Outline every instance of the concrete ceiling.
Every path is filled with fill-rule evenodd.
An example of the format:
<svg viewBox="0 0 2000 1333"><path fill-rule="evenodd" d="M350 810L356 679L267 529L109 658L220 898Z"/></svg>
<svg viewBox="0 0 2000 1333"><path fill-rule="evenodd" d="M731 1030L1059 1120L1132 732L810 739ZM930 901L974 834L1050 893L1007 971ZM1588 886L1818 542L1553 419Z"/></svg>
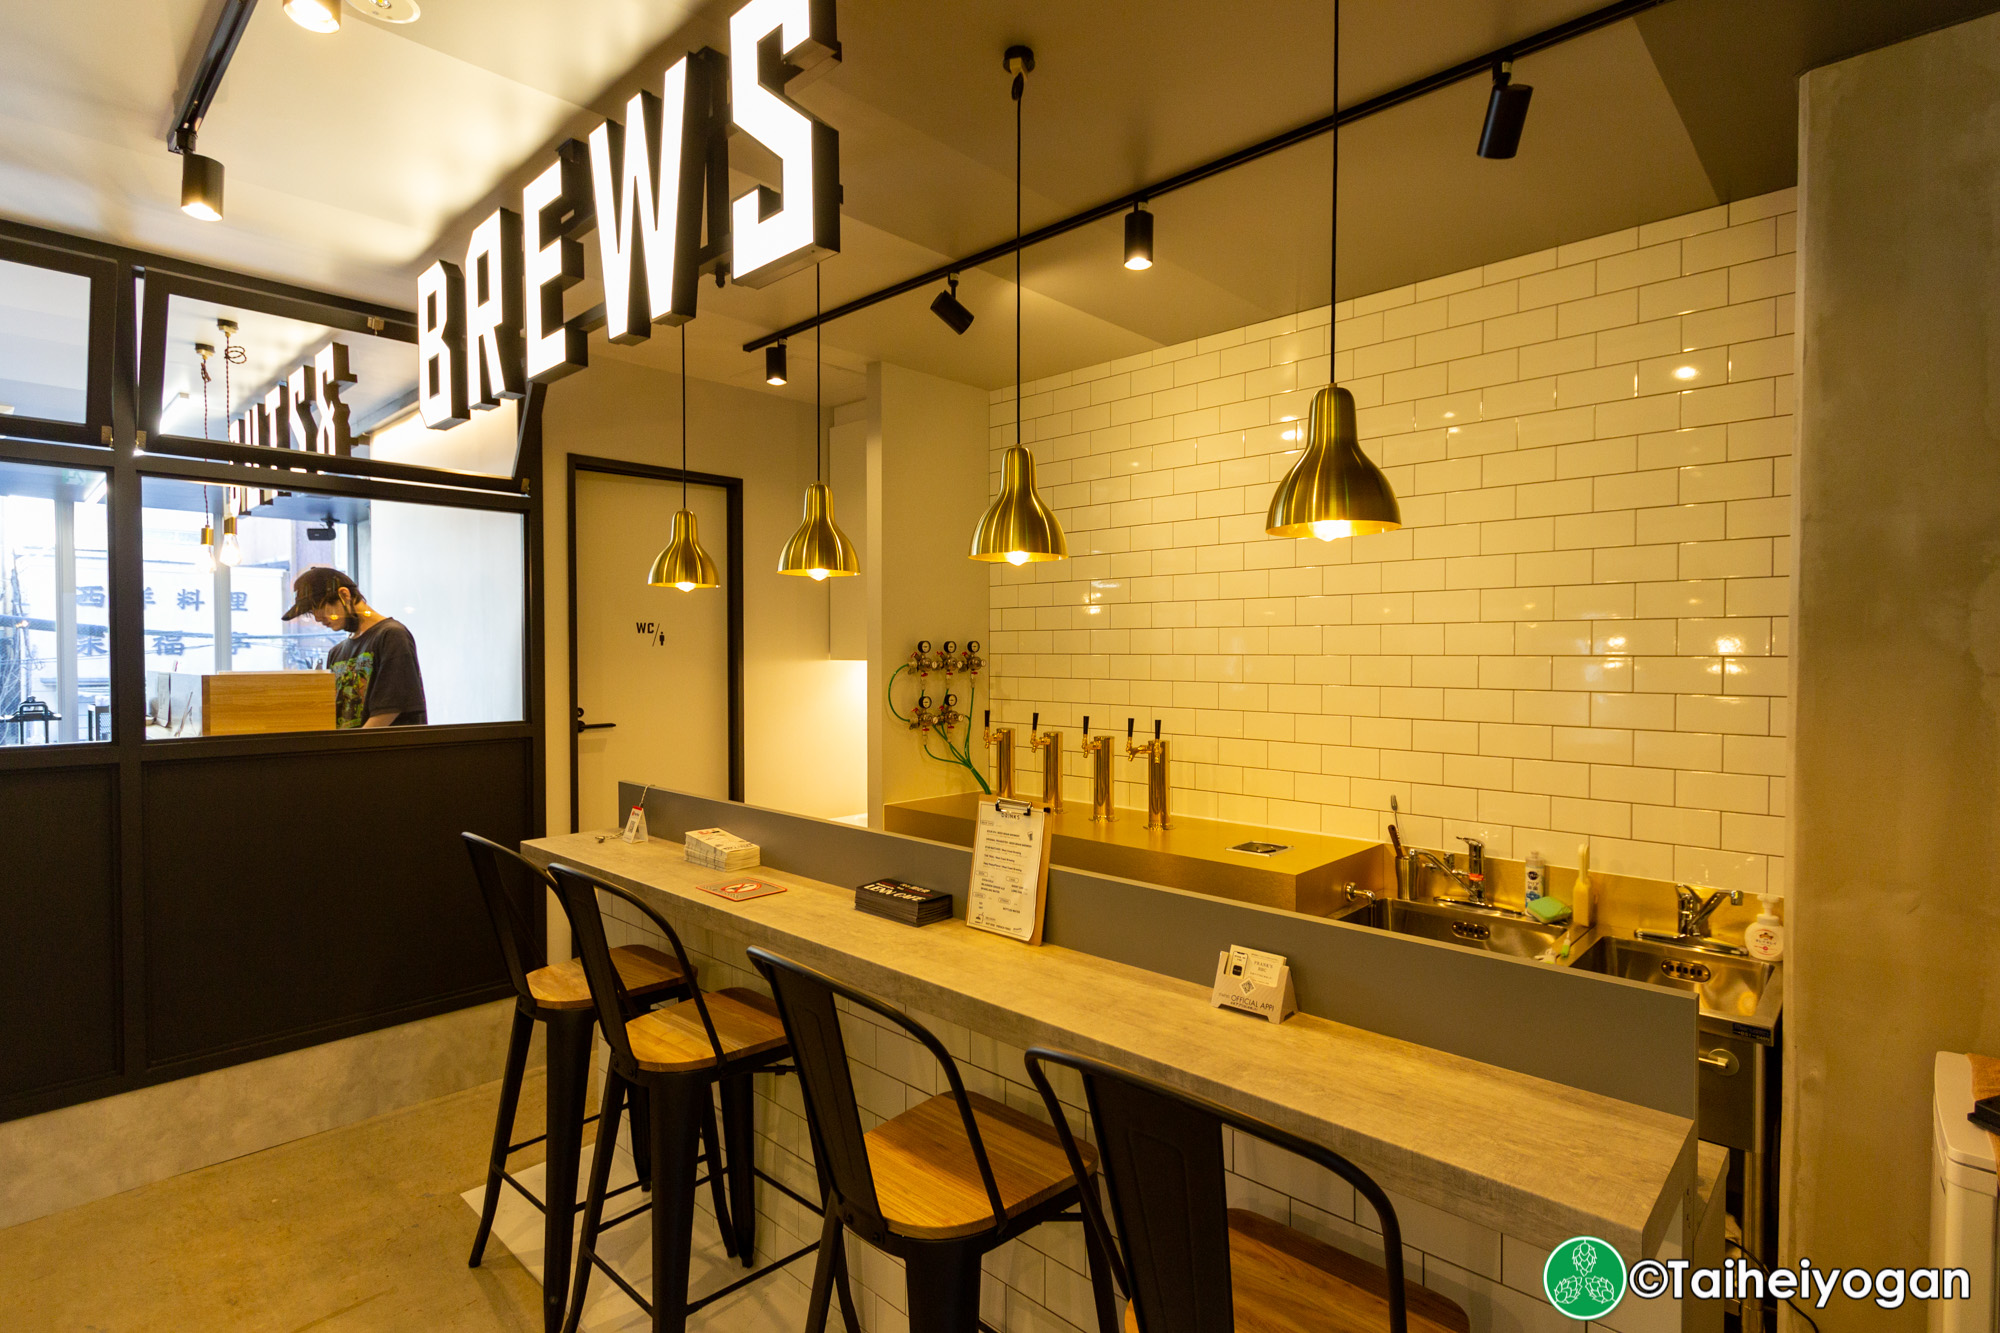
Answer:
<svg viewBox="0 0 2000 1333"><path fill-rule="evenodd" d="M338 36L315 37L287 21L277 0L259 5L200 140L229 170L226 222L202 225L177 212L178 162L163 145L191 65L221 0L0 0L0 213L25 221L409 307L416 273L435 255L461 250L468 227L546 163L552 144L586 131L686 48L725 47L730 0L426 0L418 23L393 27L351 13ZM829 306L1003 239L1013 232L1013 113L1000 51L1026 41L1039 55L1025 110L1025 221L1029 229L1324 114L1334 101L1333 7L1324 0L1260 0L1254 7L1156 0L1034 5L1021 0L848 0L839 13L845 61L799 99L842 133L843 253L822 267ZM1794 174L1795 76L1804 68L1996 7L1991 0L1674 0L1643 16L1518 62L1515 78L1537 88L1520 157L1491 163L1473 155L1486 87L1474 79L1341 132L1339 295L1377 290L1790 184ZM1038 248L1024 260L1024 369L1031 378L1327 301L1332 144L1323 137L1155 202L1158 264L1144 275L1121 269L1115 218ZM1597 0L1350 0L1342 7L1341 104L1348 105L1597 7ZM1013 382L1012 261L966 275L960 294L979 319L958 338L926 312L930 292L912 293L837 324L827 334L827 402L856 398L864 365L878 357L989 388ZM761 389L761 360L740 353L741 342L812 312L812 278L803 274L761 291L706 287L687 341L692 374ZM593 341L593 354L675 365L679 338L666 332L636 349ZM811 396L811 339L794 346L792 396Z"/></svg>

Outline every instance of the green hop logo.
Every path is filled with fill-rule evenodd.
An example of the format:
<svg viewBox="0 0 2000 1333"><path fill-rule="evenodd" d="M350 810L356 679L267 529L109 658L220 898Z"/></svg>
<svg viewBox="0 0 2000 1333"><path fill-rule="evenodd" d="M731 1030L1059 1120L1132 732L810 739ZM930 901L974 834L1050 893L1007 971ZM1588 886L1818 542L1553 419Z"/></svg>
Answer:
<svg viewBox="0 0 2000 1333"><path fill-rule="evenodd" d="M1554 1248L1545 1264L1543 1277L1546 1296L1559 1312L1575 1320L1598 1319L1615 1309L1625 1293L1627 1278L1625 1263L1613 1247L1596 1237L1575 1237Z"/></svg>

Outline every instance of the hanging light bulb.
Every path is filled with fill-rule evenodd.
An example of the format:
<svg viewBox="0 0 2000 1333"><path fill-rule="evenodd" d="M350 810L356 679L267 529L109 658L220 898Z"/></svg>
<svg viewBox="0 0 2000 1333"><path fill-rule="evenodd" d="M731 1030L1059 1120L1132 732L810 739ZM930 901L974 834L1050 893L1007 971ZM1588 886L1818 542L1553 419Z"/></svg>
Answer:
<svg viewBox="0 0 2000 1333"><path fill-rule="evenodd" d="M852 544L834 521L831 490L823 481L808 484L805 495L803 521L788 541L781 555L778 573L807 576L817 582L832 576L851 576L859 573L858 557Z"/></svg>
<svg viewBox="0 0 2000 1333"><path fill-rule="evenodd" d="M1016 443L1004 454L1001 490L983 516L973 538L970 558L989 562L1004 561L1014 566L1068 558L1066 539L1059 521L1035 491L1033 454L1021 443L1021 172L1022 104L1026 74L1034 69L1034 54L1025 46L1010 47L1004 56L1005 66L1013 75L1012 94L1017 110L1016 209Z"/></svg>
<svg viewBox="0 0 2000 1333"><path fill-rule="evenodd" d="M852 576L860 572L856 549L834 520L831 488L823 481L819 433L823 361L818 351L822 332L815 326L815 415L814 419L816 479L805 492L803 521L782 550L778 573L804 576L819 582L831 576ZM815 267L816 316L821 308L819 269Z"/></svg>
<svg viewBox="0 0 2000 1333"><path fill-rule="evenodd" d="M1267 513L1267 533L1272 536L1328 541L1388 531L1401 527L1400 508L1385 474L1360 450L1354 399L1349 391L1331 384L1317 390L1306 419L1296 433L1305 446L1274 494ZM1334 131L1334 231L1337 238L1338 130ZM1338 71L1339 4L1335 3L1335 108L1339 106Z"/></svg>
<svg viewBox="0 0 2000 1333"><path fill-rule="evenodd" d="M318 34L330 34L340 30L342 14L339 0L285 0L283 10L295 23L309 31Z"/></svg>
<svg viewBox="0 0 2000 1333"><path fill-rule="evenodd" d="M1401 525L1399 505L1384 474L1359 448L1354 398L1347 389L1327 385L1316 392L1303 431L1305 448L1274 494L1267 515L1267 534L1298 539L1309 536L1325 541L1392 530Z"/></svg>
<svg viewBox="0 0 2000 1333"><path fill-rule="evenodd" d="M221 564L232 568L239 564L241 559L241 552L237 529L237 519L233 514L224 518L222 541L215 557Z"/></svg>
<svg viewBox="0 0 2000 1333"><path fill-rule="evenodd" d="M204 561L207 570L212 573L218 568L218 562L213 525L204 524L201 533Z"/></svg>
<svg viewBox="0 0 2000 1333"><path fill-rule="evenodd" d="M720 586L716 565L699 544L696 515L690 510L684 508L673 515L668 544L655 559L648 576L649 586L672 587L683 592Z"/></svg>
<svg viewBox="0 0 2000 1333"><path fill-rule="evenodd" d="M683 495L683 506L672 518L668 544L655 559L648 576L648 585L658 587L673 587L682 592L719 587L717 567L699 543L696 517L687 504L686 350L685 345L686 327L681 325L681 428Z"/></svg>
<svg viewBox="0 0 2000 1333"><path fill-rule="evenodd" d="M972 559L1016 565L1065 559L1068 555L1065 535L1055 515L1040 498L1034 487L1034 458L1026 447L1016 444L1004 453L1001 490L983 517L973 540Z"/></svg>

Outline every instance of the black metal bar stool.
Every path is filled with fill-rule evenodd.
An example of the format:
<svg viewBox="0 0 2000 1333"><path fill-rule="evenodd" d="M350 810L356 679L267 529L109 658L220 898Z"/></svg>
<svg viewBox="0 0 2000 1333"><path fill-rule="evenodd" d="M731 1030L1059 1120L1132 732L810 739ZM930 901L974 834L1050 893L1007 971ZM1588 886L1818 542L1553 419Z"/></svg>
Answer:
<svg viewBox="0 0 2000 1333"><path fill-rule="evenodd" d="M524 914L525 896L556 888L547 874L511 850L472 833L462 834L517 997L480 1218L468 1265L479 1267L493 1224L503 1183L516 1189L544 1214L544 1322L547 1333L561 1330L569 1285L583 1125L600 1120L600 1143L607 1149L616 1139L617 1110L607 1103L603 1118L584 1116L594 1007L581 963L573 958L529 971L540 950ZM649 1001L682 997L692 992L692 971L653 948L629 945L610 952L636 1012ZM533 1026L546 1024L548 1067L545 1134L517 1142L511 1141ZM537 1198L506 1170L508 1155L547 1140L544 1198ZM642 1181L648 1175L643 1146L635 1150ZM717 1139L712 1124L705 1127L712 1153ZM635 1107L635 1124L644 1112Z"/></svg>
<svg viewBox="0 0 2000 1333"><path fill-rule="evenodd" d="M838 1285L849 1329L858 1330L846 1286L844 1227L906 1263L909 1328L922 1333L971 1333L983 1327L978 1318L982 1256L1047 1220L1085 1220L1074 1208L1090 1195L1090 1145L1058 1139L1055 1129L989 1098L965 1091L956 1063L930 1031L870 996L762 948L750 948L750 958L771 984L798 1066L813 1146L828 1198L806 1332L824 1333L832 1288ZM951 1089L863 1133L835 1000L836 995L879 1015L906 1031L935 1057ZM1086 1226L1086 1241L1101 1333L1114 1333L1116 1324L1104 1252L1095 1229Z"/></svg>
<svg viewBox="0 0 2000 1333"><path fill-rule="evenodd" d="M1237 1328L1265 1333L1359 1333L1387 1328L1392 1333L1468 1333L1469 1317L1455 1302L1405 1280L1399 1225L1393 1207L1374 1180L1343 1157L1266 1123L1102 1062L1038 1047L1026 1052L1027 1069L1055 1120L1072 1169L1082 1175L1092 1159L1071 1133L1044 1066L1061 1065L1081 1074L1123 1257L1112 1264L1120 1291L1130 1296L1125 1327L1135 1333L1229 1333ZM1344 1178L1375 1210L1383 1232L1386 1270L1255 1213L1227 1207L1222 1132L1225 1125L1306 1158ZM1086 1191L1085 1208L1093 1234L1108 1233L1097 1199Z"/></svg>
<svg viewBox="0 0 2000 1333"><path fill-rule="evenodd" d="M697 1131L713 1114L713 1088L721 1094L724 1115L727 1169L718 1169L711 1155L708 1178L726 1251L749 1269L755 1261L754 1181L761 1178L815 1212L819 1208L755 1167L753 1074L774 1069L791 1054L771 1000L747 989L691 990L686 1000L637 1014L607 941L597 894L608 894L636 906L666 938L683 975L694 975L684 947L670 924L639 896L587 873L558 863L549 867L569 919L610 1060L600 1115L612 1123L627 1097L646 1096L653 1200L607 1223L602 1220L612 1154L603 1151L594 1158L566 1329L573 1333L581 1317L593 1265L650 1314L655 1333L681 1333L690 1314L812 1251L811 1245L691 1302L687 1296L697 1175ZM595 1254L600 1232L651 1209L653 1298L649 1301ZM726 1173L727 1203L720 1184Z"/></svg>

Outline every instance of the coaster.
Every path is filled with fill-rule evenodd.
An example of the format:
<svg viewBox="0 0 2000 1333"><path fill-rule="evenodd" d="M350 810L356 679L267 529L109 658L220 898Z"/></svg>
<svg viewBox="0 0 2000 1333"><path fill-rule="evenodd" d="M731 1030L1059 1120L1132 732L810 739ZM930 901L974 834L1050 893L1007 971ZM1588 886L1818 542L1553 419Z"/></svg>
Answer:
<svg viewBox="0 0 2000 1333"><path fill-rule="evenodd" d="M786 892L786 886L779 885L756 879L742 879L701 884L697 886L700 890L731 901L747 901Z"/></svg>

